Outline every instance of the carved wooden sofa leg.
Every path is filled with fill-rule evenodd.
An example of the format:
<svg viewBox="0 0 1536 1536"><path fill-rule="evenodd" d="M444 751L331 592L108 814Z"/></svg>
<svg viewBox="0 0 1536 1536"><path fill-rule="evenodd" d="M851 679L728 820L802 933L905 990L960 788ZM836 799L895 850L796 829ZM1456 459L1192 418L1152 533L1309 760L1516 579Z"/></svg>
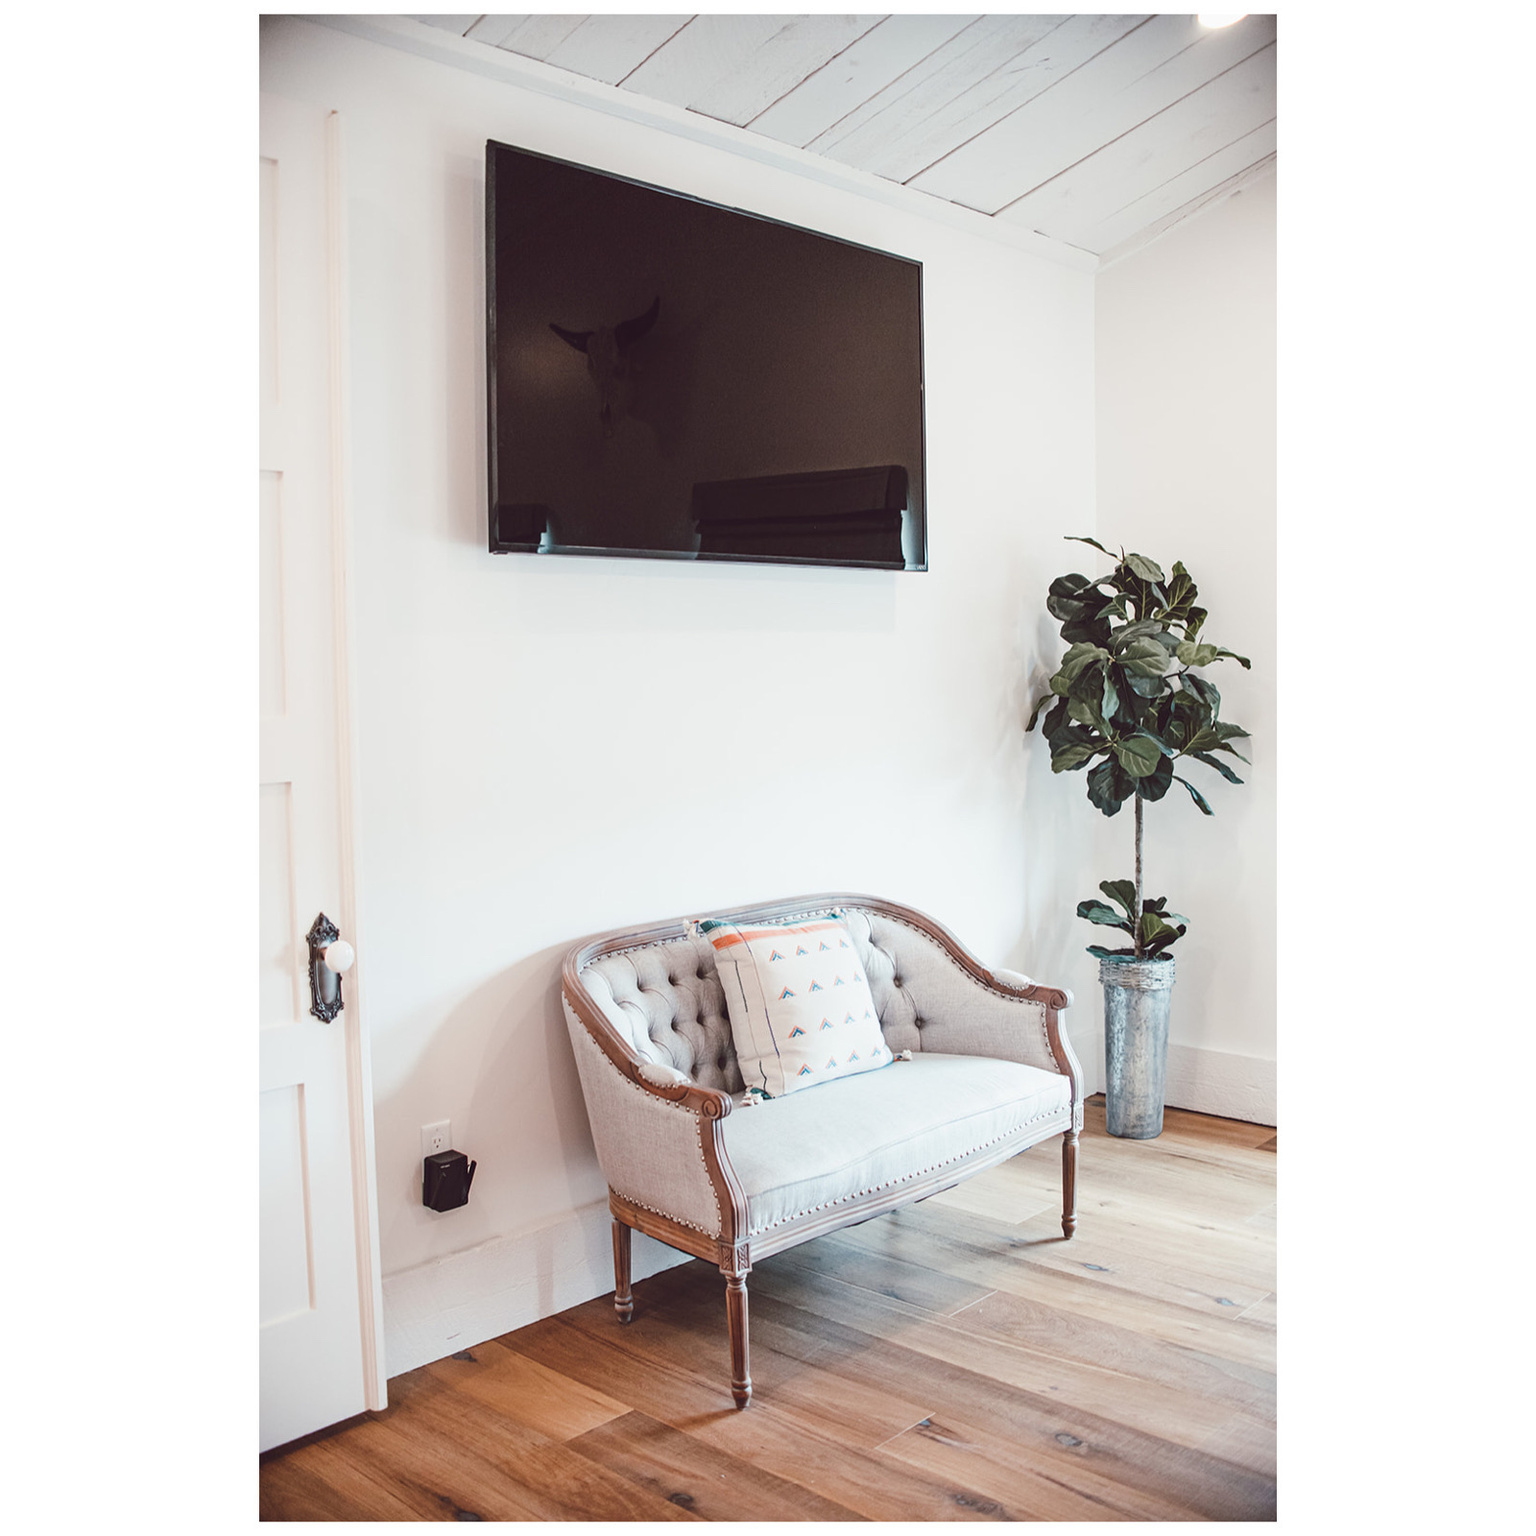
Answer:
<svg viewBox="0 0 1536 1536"><path fill-rule="evenodd" d="M734 1274L723 1270L727 1280L727 1309L731 1349L732 1393L737 1409L744 1409L750 1401L752 1390L749 1365L748 1314L745 1274Z"/></svg>
<svg viewBox="0 0 1536 1536"><path fill-rule="evenodd" d="M631 1228L614 1217L612 1224L615 1279L614 1306L620 1324L627 1324L632 1319L634 1306L631 1290Z"/></svg>
<svg viewBox="0 0 1536 1536"><path fill-rule="evenodd" d="M1072 1130L1063 1135L1062 1156L1063 1186L1063 1205L1062 1228L1065 1239L1070 1240L1075 1233L1076 1225L1075 1191L1079 1132Z"/></svg>

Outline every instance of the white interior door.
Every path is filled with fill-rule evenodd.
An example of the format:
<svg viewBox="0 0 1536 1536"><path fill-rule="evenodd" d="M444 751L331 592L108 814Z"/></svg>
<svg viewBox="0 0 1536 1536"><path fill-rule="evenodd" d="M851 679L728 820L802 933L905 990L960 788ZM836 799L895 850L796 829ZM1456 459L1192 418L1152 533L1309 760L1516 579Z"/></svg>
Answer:
<svg viewBox="0 0 1536 1536"><path fill-rule="evenodd" d="M261 1449L267 1449L370 1408L385 1406L372 1146L371 1083L357 990L365 956L343 977L343 1010L329 1023L312 1014L307 931L322 911L349 941L356 941L351 876L345 505L342 493L342 258L338 121L323 109L263 95L260 132L260 1039Z"/></svg>

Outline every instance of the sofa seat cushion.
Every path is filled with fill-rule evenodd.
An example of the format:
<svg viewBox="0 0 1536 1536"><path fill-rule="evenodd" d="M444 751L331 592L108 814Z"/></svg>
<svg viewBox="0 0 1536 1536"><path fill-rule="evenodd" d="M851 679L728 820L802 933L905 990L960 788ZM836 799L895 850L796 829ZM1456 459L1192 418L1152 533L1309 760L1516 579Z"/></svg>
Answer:
<svg viewBox="0 0 1536 1536"><path fill-rule="evenodd" d="M911 1183L1025 1136L1035 1139L1053 1117L1066 1129L1072 1120L1069 1078L1019 1063L988 1058L920 1052L883 1070L823 1084L811 1090L736 1110L719 1124L728 1158L747 1198L749 1235L758 1236L802 1215L848 1205L865 1195Z"/></svg>

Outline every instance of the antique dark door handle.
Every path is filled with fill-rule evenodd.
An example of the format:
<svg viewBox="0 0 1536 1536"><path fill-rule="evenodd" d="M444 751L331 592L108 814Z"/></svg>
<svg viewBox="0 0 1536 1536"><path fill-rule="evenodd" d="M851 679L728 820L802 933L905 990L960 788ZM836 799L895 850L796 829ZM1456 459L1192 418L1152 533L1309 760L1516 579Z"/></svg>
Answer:
<svg viewBox="0 0 1536 1536"><path fill-rule="evenodd" d="M331 1022L344 1008L341 986L343 973L350 969L355 957L352 946L340 938L338 929L322 911L307 934L311 999L311 1014L326 1023Z"/></svg>

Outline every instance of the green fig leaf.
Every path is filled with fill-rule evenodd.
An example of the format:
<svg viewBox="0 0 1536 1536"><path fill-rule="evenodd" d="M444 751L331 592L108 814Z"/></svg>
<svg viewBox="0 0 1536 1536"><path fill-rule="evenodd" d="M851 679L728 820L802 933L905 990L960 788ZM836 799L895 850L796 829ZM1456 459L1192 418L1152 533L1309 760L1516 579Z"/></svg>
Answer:
<svg viewBox="0 0 1536 1536"><path fill-rule="evenodd" d="M1168 604L1164 617L1170 622L1188 625L1191 613L1200 611L1194 609L1193 605L1198 589L1181 561L1175 562L1167 584Z"/></svg>
<svg viewBox="0 0 1536 1536"><path fill-rule="evenodd" d="M1099 925L1114 927L1130 932L1130 924L1128 919L1109 906L1101 902L1086 899L1077 905L1077 916Z"/></svg>
<svg viewBox="0 0 1536 1536"><path fill-rule="evenodd" d="M1111 659L1109 652L1098 645L1079 643L1071 646L1063 658L1055 675L1051 681L1053 691L1064 695L1082 671L1095 661L1105 661Z"/></svg>
<svg viewBox="0 0 1536 1536"><path fill-rule="evenodd" d="M1144 556L1133 553L1125 556L1124 563L1135 575L1145 582L1162 584L1165 580L1164 574L1156 562Z"/></svg>
<svg viewBox="0 0 1536 1536"><path fill-rule="evenodd" d="M1144 801L1154 802L1160 800L1164 797L1173 780L1173 765L1171 757L1165 752L1160 754L1157 764L1152 773L1142 778L1138 784L1138 790Z"/></svg>
<svg viewBox="0 0 1536 1536"><path fill-rule="evenodd" d="M1169 660L1168 653L1154 640L1147 636L1131 641L1116 658L1130 678L1161 680L1167 668Z"/></svg>
<svg viewBox="0 0 1536 1536"><path fill-rule="evenodd" d="M1195 675L1187 675L1181 678L1181 692L1204 704L1209 717L1219 716L1221 698L1219 691L1208 679Z"/></svg>
<svg viewBox="0 0 1536 1536"><path fill-rule="evenodd" d="M1096 540L1087 536L1063 536L1068 541L1082 542L1099 550L1113 559L1120 558Z"/></svg>
<svg viewBox="0 0 1536 1536"><path fill-rule="evenodd" d="M1153 618L1129 623L1112 632L1111 649L1118 655L1133 641L1150 638L1162 631L1162 624Z"/></svg>
<svg viewBox="0 0 1536 1536"><path fill-rule="evenodd" d="M1053 581L1048 589L1047 609L1055 617L1062 620L1077 620L1093 616L1106 606L1107 598L1099 592L1091 579L1079 573L1070 573Z"/></svg>
<svg viewBox="0 0 1536 1536"><path fill-rule="evenodd" d="M1139 735L1113 743L1112 749L1117 761L1127 774L1136 779L1144 778L1155 771L1163 754L1158 743L1148 735Z"/></svg>
<svg viewBox="0 0 1536 1536"><path fill-rule="evenodd" d="M1206 815L1213 815L1211 808L1197 789L1187 780L1175 774L1174 778L1185 786L1198 808Z"/></svg>
<svg viewBox="0 0 1536 1536"><path fill-rule="evenodd" d="M1187 639L1178 644L1176 652L1178 661L1185 666L1205 666L1216 660L1219 654L1218 647L1208 644L1198 643Z"/></svg>
<svg viewBox="0 0 1536 1536"><path fill-rule="evenodd" d="M1227 781L1234 784L1240 784L1244 782L1236 773L1218 759L1205 752L1196 752L1189 754L1199 761L1216 770Z"/></svg>
<svg viewBox="0 0 1536 1536"><path fill-rule="evenodd" d="M1089 771L1087 778L1087 789L1089 801L1106 816L1115 816L1123 803L1134 794L1135 781L1121 769L1112 755Z"/></svg>
<svg viewBox="0 0 1536 1536"><path fill-rule="evenodd" d="M1186 932L1186 927L1181 926L1174 928L1169 928L1150 941L1144 941L1143 948L1144 959L1162 959L1164 951Z"/></svg>
<svg viewBox="0 0 1536 1536"><path fill-rule="evenodd" d="M1063 622L1061 629L1061 638L1069 644L1086 643L1096 645L1107 645L1111 638L1111 626L1102 615Z"/></svg>
<svg viewBox="0 0 1536 1536"><path fill-rule="evenodd" d="M1053 752L1051 759L1052 773L1060 773L1081 767L1095 756L1098 749L1090 745L1070 745L1057 752Z"/></svg>

